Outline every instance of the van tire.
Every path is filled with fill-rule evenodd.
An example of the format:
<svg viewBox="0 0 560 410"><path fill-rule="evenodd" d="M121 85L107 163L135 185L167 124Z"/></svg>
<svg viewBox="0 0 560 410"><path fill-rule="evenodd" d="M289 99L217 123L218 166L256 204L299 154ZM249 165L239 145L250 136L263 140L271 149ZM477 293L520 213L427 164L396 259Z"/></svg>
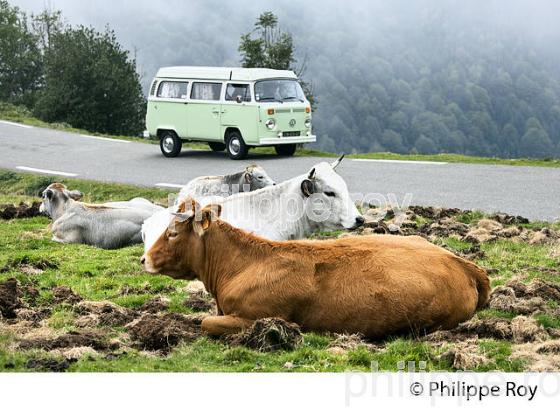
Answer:
<svg viewBox="0 0 560 410"><path fill-rule="evenodd" d="M172 131L165 131L161 133L160 140L160 148L163 155L168 158L173 157L177 157L181 151L182 147L182 140L178 137L176 133Z"/></svg>
<svg viewBox="0 0 560 410"><path fill-rule="evenodd" d="M226 151L228 155L231 159L237 160L244 159L248 153L249 147L245 143L241 135L238 131L230 131L227 136L226 143Z"/></svg>
<svg viewBox="0 0 560 410"><path fill-rule="evenodd" d="M293 156L296 151L297 146L295 145L297 144L284 144L282 145L277 145L275 146L275 150L278 156L282 156L286 157L289 156Z"/></svg>
<svg viewBox="0 0 560 410"><path fill-rule="evenodd" d="M220 152L225 150L226 146L226 144L219 142L209 142L208 144L211 150L215 152Z"/></svg>

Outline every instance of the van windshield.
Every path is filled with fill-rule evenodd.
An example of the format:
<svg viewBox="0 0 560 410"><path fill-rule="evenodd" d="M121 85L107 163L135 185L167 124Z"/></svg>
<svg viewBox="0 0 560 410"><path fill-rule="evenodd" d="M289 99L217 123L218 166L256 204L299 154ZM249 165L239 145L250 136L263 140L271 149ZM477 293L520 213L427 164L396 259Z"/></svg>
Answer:
<svg viewBox="0 0 560 410"><path fill-rule="evenodd" d="M261 102L272 102L295 101L305 102L305 97L303 91L299 83L295 80L289 80L262 80L255 83L255 100Z"/></svg>

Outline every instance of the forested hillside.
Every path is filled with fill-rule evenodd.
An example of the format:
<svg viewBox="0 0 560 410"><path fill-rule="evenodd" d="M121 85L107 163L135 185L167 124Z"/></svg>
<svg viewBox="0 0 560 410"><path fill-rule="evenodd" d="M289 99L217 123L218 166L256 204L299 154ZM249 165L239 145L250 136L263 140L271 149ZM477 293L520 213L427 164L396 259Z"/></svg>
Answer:
<svg viewBox="0 0 560 410"><path fill-rule="evenodd" d="M134 4L87 0L80 2L58 0L56 4L71 23L91 24L100 29L108 24L115 29L118 40L136 56L145 92L158 67L169 65L241 65L238 48L241 35L251 31L256 17L268 9L278 16L280 30L292 33L297 61L294 66L306 65L304 80L313 84L313 92L319 101L313 122L318 138L316 148L337 152L392 151L402 153L416 152L427 153L448 152L501 157L560 157L560 25L560 3L553 0L474 0L470 1L406 0L357 0L350 3L333 0L311 0L297 5L287 0L190 1L169 0L165 6L146 0L138 0ZM35 10L43 6L32 0L13 0L24 9Z"/></svg>

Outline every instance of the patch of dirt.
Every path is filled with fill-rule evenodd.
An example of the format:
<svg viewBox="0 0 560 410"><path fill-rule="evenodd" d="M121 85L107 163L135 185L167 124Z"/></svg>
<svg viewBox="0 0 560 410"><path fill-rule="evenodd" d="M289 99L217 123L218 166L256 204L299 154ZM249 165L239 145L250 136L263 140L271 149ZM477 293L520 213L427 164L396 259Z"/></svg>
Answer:
<svg viewBox="0 0 560 410"><path fill-rule="evenodd" d="M514 343L522 343L539 341L543 341L548 339L548 335L544 328L538 324L536 320L532 318L524 316L518 316L511 320L512 339Z"/></svg>
<svg viewBox="0 0 560 410"><path fill-rule="evenodd" d="M190 294L187 299L183 302L184 306L185 306L191 309L195 312L207 312L216 310L216 304L214 300L208 297L202 296L198 294Z"/></svg>
<svg viewBox="0 0 560 410"><path fill-rule="evenodd" d="M40 215L39 209L41 204L41 202L34 201L31 205L22 202L17 206L10 204L0 204L0 219L8 220L18 218L27 218L34 217Z"/></svg>
<svg viewBox="0 0 560 410"><path fill-rule="evenodd" d="M149 350L160 350L166 353L171 348L175 346L182 341L191 341L197 338L201 335L200 325L202 320L200 316L194 315L185 315L177 313L168 313L161 316L153 314L146 314L133 322L126 326L133 340L137 342L142 348Z"/></svg>
<svg viewBox="0 0 560 410"><path fill-rule="evenodd" d="M47 372L63 372L67 370L73 360L61 359L56 359L52 358L42 359L29 359L26 364L27 369L33 369L38 371Z"/></svg>
<svg viewBox="0 0 560 410"><path fill-rule="evenodd" d="M73 305L82 301L84 299L72 291L69 287L65 286L58 286L52 289L55 303L59 304L62 303L67 303Z"/></svg>
<svg viewBox="0 0 560 410"><path fill-rule="evenodd" d="M74 309L81 317L76 321L76 325L80 327L87 327L100 325L105 326L121 326L131 322L140 314L130 309L128 309L120 306L114 303L106 301L83 301L76 304Z"/></svg>
<svg viewBox="0 0 560 410"><path fill-rule="evenodd" d="M534 297L523 299L517 298L517 297L514 291L511 287L503 286L497 286L492 292L489 300L488 307L494 309L517 314L525 315L544 310L546 306L545 301L540 297Z"/></svg>
<svg viewBox="0 0 560 410"><path fill-rule="evenodd" d="M527 218L520 216L515 216L504 213L497 213L493 215L490 218L502 224L510 225L513 224L526 224L530 222Z"/></svg>
<svg viewBox="0 0 560 410"><path fill-rule="evenodd" d="M550 340L543 342L519 344L513 346L512 351L511 359L521 359L528 362L528 364L524 370L531 372L549 372L554 371L556 372L560 370L560 341L554 340Z"/></svg>
<svg viewBox="0 0 560 410"><path fill-rule="evenodd" d="M448 361L455 370L472 370L479 366L489 363L490 360L482 353L481 353L476 339L470 339L457 343L454 347L440 355L438 359Z"/></svg>
<svg viewBox="0 0 560 410"><path fill-rule="evenodd" d="M167 311L170 303L170 301L167 297L157 296L149 300L142 305L138 310L142 312L151 313L156 313L164 311Z"/></svg>
<svg viewBox="0 0 560 410"><path fill-rule="evenodd" d="M11 270L19 270L25 273L36 274L41 273L47 269L54 269L58 268L58 263L46 259L32 260L26 256L25 257L18 259L10 261L0 268L0 273L7 272Z"/></svg>
<svg viewBox="0 0 560 410"><path fill-rule="evenodd" d="M454 329L450 331L451 333L464 334L470 336L477 336L481 338L490 338L511 340L513 336L511 322L507 319L496 317L482 319L474 318L460 324Z"/></svg>
<svg viewBox="0 0 560 410"><path fill-rule="evenodd" d="M41 338L37 337L33 338L27 338L19 341L18 346L21 349L41 349L45 350L64 349L87 346L97 350L109 350L119 347L117 346L112 346L104 341L104 336L101 332L85 330L83 331L71 332L52 338Z"/></svg>
<svg viewBox="0 0 560 410"><path fill-rule="evenodd" d="M227 340L232 345L241 345L263 352L269 352L281 350L294 350L302 340L302 335L299 326L294 323L290 323L280 318L265 318L256 320L250 328L243 332L228 337Z"/></svg>
<svg viewBox="0 0 560 410"><path fill-rule="evenodd" d="M17 280L15 278L11 278L1 283L0 284L0 318L13 319L17 318L16 310L24 306L20 298L21 292L18 288L19 285Z"/></svg>
<svg viewBox="0 0 560 410"><path fill-rule="evenodd" d="M28 321L34 323L36 326L42 320L50 316L52 312L50 308L46 307L41 307L43 308L35 309L25 308L17 309L16 312L17 319L23 321Z"/></svg>

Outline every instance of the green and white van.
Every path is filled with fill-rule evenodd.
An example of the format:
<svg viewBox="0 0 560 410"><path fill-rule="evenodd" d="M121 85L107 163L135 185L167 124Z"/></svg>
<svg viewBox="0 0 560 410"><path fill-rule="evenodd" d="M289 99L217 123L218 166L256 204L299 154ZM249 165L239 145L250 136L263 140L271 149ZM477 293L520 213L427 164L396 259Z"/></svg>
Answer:
<svg viewBox="0 0 560 410"><path fill-rule="evenodd" d="M310 106L293 71L257 68L192 67L181 66L160 68L150 87L146 119L147 134L159 138L161 151L165 157L175 157L180 153L183 141L207 142L213 151L225 150L231 159L243 159L251 147L264 146L274 146L278 155L285 156L293 155L298 144L315 142L316 138L312 133Z"/></svg>

